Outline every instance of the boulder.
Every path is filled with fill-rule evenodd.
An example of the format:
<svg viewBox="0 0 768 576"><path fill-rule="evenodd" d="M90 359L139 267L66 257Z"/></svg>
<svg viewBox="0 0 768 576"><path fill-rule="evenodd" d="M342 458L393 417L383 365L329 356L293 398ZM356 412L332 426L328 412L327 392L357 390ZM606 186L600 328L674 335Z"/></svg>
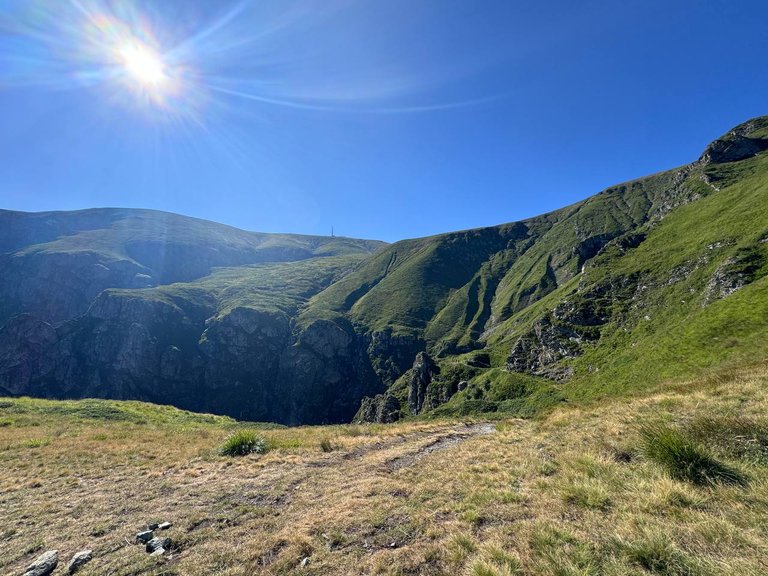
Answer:
<svg viewBox="0 0 768 576"><path fill-rule="evenodd" d="M36 560L27 567L24 576L46 576L52 573L58 564L58 550L51 550L53 551L48 551L39 556Z"/></svg>
<svg viewBox="0 0 768 576"><path fill-rule="evenodd" d="M156 537L148 541L145 548L147 553L154 553L161 549L164 551L171 547L171 539L167 537L162 538Z"/></svg>
<svg viewBox="0 0 768 576"><path fill-rule="evenodd" d="M135 538L137 542L145 544L151 540L152 540L154 536L153 529L137 533Z"/></svg>
<svg viewBox="0 0 768 576"><path fill-rule="evenodd" d="M92 560L93 554L92 550L85 550L78 552L73 556L68 565L68 570L69 574L74 574L83 566L87 563Z"/></svg>

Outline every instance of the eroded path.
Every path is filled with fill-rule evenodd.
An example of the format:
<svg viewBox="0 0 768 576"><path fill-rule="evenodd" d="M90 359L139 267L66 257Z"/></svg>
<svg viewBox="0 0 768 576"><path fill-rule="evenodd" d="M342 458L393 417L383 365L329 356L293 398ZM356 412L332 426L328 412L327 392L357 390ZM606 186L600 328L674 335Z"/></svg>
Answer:
<svg viewBox="0 0 768 576"><path fill-rule="evenodd" d="M446 434L438 435L425 444L414 451L397 457L390 460L386 463L388 470L393 471L412 466L418 463L418 461L432 453L449 449L475 436L490 434L495 432L496 428L494 424L490 423L478 423L474 424L469 424Z"/></svg>

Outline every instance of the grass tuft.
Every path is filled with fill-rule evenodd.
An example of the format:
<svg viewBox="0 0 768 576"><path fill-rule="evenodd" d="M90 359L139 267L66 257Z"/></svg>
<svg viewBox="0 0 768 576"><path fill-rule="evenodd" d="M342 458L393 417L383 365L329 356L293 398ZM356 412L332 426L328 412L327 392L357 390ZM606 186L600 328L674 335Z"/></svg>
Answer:
<svg viewBox="0 0 768 576"><path fill-rule="evenodd" d="M663 467L671 477L698 485L707 485L724 484L746 486L747 478L738 470L719 461L706 448L690 438L686 434L674 427L663 424L647 424L640 429L641 445L642 452L645 457Z"/></svg>
<svg viewBox="0 0 768 576"><path fill-rule="evenodd" d="M639 539L631 542L617 540L615 544L628 560L653 574L669 576L703 576L709 573L705 565L700 561L681 550L668 535L658 530L648 531Z"/></svg>
<svg viewBox="0 0 768 576"><path fill-rule="evenodd" d="M336 446L329 437L323 437L320 442L320 448L322 452L327 453L334 451L336 448Z"/></svg>
<svg viewBox="0 0 768 576"><path fill-rule="evenodd" d="M591 479L585 480L578 480L565 486L563 493L563 498L566 503L589 509L605 511L609 509L612 503L610 496L608 491L602 483Z"/></svg>
<svg viewBox="0 0 768 576"><path fill-rule="evenodd" d="M243 456L254 453L257 454L265 454L268 450L267 443L263 437L250 430L240 430L230 434L222 445L219 450L219 454L223 456Z"/></svg>
<svg viewBox="0 0 768 576"><path fill-rule="evenodd" d="M760 464L768 464L768 420L734 415L718 415L714 416L699 416L693 419L685 425L684 430L693 439L706 444L718 452L730 457L749 461Z"/></svg>

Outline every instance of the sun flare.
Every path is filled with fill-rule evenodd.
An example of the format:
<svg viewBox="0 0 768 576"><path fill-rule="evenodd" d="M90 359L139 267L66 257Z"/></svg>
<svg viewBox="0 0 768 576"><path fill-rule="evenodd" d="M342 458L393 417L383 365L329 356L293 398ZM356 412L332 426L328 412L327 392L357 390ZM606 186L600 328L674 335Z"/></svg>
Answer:
<svg viewBox="0 0 768 576"><path fill-rule="evenodd" d="M131 78L147 89L152 89L161 87L167 81L167 76L164 63L161 56L146 46L136 43L124 45L119 51L120 57L125 70Z"/></svg>

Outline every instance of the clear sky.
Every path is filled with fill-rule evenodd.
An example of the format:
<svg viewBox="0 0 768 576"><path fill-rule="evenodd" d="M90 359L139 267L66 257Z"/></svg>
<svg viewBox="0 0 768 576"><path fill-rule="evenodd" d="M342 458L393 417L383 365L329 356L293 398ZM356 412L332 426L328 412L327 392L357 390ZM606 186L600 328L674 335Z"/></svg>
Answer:
<svg viewBox="0 0 768 576"><path fill-rule="evenodd" d="M209 219L251 230L327 234L393 240L517 220L566 205L620 182L695 160L709 141L747 118L768 113L768 3L764 0L263 0L0 0L0 208L34 211L109 206L156 208Z"/></svg>

